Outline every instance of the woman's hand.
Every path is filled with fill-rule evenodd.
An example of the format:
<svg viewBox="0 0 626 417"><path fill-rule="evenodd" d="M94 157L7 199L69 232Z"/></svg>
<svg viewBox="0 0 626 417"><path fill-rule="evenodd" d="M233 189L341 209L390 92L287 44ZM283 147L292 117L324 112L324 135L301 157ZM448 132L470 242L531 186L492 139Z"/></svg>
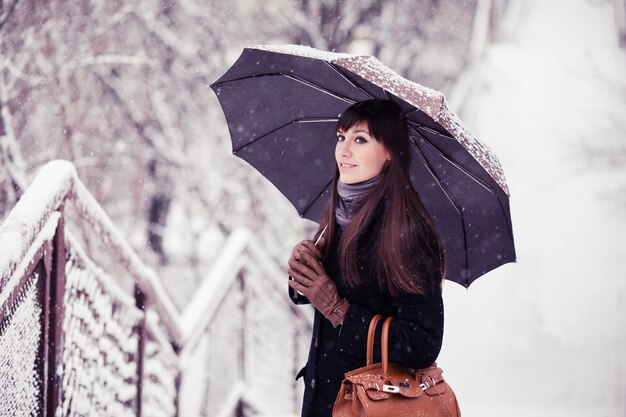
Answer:
<svg viewBox="0 0 626 417"><path fill-rule="evenodd" d="M326 238L322 237L317 240L318 246L311 240L305 240L295 246L291 256L288 262L299 262L302 258L302 253L307 251L313 255L316 260L321 260L323 256L320 249L323 248L326 242ZM296 291L291 287L289 287L289 295L293 302L297 304L303 304L308 303L311 301ZM288 283L293 279L290 275Z"/></svg>
<svg viewBox="0 0 626 417"><path fill-rule="evenodd" d="M335 283L330 278L326 272L321 261L314 256L309 250L304 250L299 253L299 261L294 258L289 260L289 266L288 273L293 279L293 281L288 281L288 285L305 296L332 324L335 327L341 324L349 306L347 301L339 296Z"/></svg>
<svg viewBox="0 0 626 417"><path fill-rule="evenodd" d="M302 252L307 251L313 255L316 260L319 261L321 260L323 256L321 250L324 246L327 238L323 237L319 239L317 246L312 240L304 240L295 246L289 261L294 260L299 262L302 258Z"/></svg>

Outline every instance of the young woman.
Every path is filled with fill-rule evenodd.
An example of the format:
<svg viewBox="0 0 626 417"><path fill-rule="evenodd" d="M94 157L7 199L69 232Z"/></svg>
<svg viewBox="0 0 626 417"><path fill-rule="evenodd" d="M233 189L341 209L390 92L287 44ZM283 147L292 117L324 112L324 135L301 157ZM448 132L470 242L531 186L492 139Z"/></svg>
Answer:
<svg viewBox="0 0 626 417"><path fill-rule="evenodd" d="M345 373L365 365L367 332L371 318L376 314L394 317L389 331L389 361L411 368L426 368L434 362L441 348L443 332L443 307L441 291L445 263L442 242L431 219L410 182L410 149L407 123L400 107L395 102L384 100L370 100L354 104L343 113L338 122L335 156L337 165L332 196L322 217L316 239L326 230L316 246L311 239L297 244L289 261L289 286L300 294L292 298L297 304L312 303L316 309L312 339L307 364L295 378L304 377L305 387L302 417L331 416L333 405ZM380 361L380 345L381 321L377 329L375 344L375 361Z"/></svg>

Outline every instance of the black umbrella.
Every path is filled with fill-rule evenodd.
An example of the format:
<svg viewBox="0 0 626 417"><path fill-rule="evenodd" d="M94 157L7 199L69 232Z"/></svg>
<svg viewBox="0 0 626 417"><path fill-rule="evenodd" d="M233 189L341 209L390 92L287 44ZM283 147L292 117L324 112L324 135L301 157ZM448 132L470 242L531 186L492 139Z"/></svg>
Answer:
<svg viewBox="0 0 626 417"><path fill-rule="evenodd" d="M245 48L240 57L224 75L212 85L225 114L231 136L233 153L248 162L273 183L294 205L300 216L317 222L330 194L335 167L336 122L341 113L352 103L373 98L389 99L399 104L407 114L412 152L411 180L443 238L446 251L447 278L467 287L478 277L503 264L516 261L510 215L508 190L500 164L489 148L479 142L448 107L443 94L403 78L370 56L359 56L326 52L303 46L283 45Z"/></svg>

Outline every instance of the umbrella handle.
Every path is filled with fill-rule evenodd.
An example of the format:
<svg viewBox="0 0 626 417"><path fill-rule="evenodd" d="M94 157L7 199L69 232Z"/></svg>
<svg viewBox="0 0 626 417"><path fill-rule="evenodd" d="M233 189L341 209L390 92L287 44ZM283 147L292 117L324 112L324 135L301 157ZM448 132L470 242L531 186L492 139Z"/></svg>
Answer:
<svg viewBox="0 0 626 417"><path fill-rule="evenodd" d="M329 225L326 225L317 239L314 244L315 244L316 247L319 241L323 236L328 226Z"/></svg>

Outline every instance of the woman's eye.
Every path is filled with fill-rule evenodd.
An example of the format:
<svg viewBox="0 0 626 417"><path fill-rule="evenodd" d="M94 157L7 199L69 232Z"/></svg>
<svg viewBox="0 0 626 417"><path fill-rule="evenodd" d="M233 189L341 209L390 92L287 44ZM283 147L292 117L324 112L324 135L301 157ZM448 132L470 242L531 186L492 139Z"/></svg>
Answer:
<svg viewBox="0 0 626 417"><path fill-rule="evenodd" d="M345 140L345 137L342 135L337 135L337 141L341 142L341 141Z"/></svg>
<svg viewBox="0 0 626 417"><path fill-rule="evenodd" d="M357 137L355 140L355 142L360 143L367 143L367 140L365 138L361 137Z"/></svg>

